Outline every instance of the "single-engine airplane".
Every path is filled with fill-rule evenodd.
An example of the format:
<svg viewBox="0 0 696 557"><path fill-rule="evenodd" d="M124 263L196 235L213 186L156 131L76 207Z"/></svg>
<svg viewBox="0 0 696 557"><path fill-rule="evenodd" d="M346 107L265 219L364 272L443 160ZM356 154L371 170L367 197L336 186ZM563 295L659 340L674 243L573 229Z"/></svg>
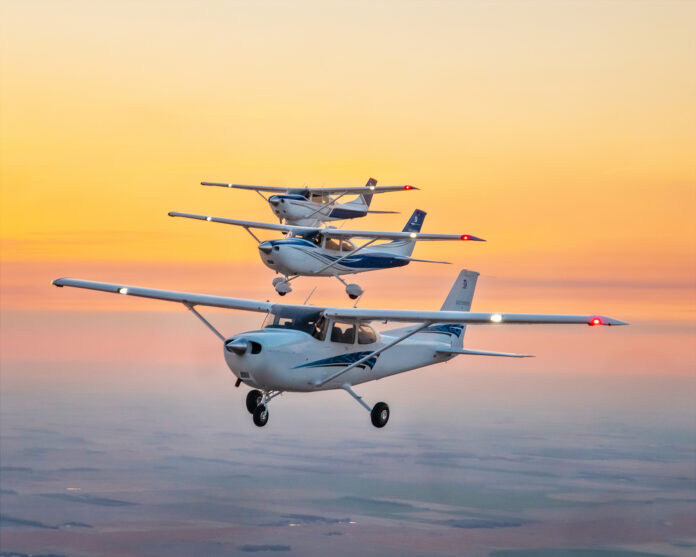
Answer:
<svg viewBox="0 0 696 557"><path fill-rule="evenodd" d="M334 276L346 287L346 292L351 299L357 299L364 291L358 284L347 284L340 276L345 275L405 266L411 262L442 263L448 262L411 258L416 241L443 241L447 240L468 241L486 241L470 234L436 234L420 232L426 213L417 209L401 232L385 232L344 230L333 228L300 227L286 224L273 224L176 212L167 213L173 217L181 217L240 226L248 231L258 243L259 254L264 264L284 276L273 278L273 285L279 295L283 296L292 290L290 282L300 276ZM251 232L252 228L278 231L288 234L282 239L262 241ZM352 242L352 238L367 239L367 242L358 247ZM380 240L387 241L381 244L371 245Z"/></svg>
<svg viewBox="0 0 696 557"><path fill-rule="evenodd" d="M462 270L439 311L360 309L277 304L266 302L63 278L52 281L56 287L67 286L181 303L197 316L222 342L225 361L237 379L236 387L243 383L253 388L246 396L246 406L257 426L264 426L269 419L268 407L271 400L283 392L311 392L342 388L370 413L372 424L378 428L385 427L390 415L389 405L381 401L370 407L353 390L353 386L448 360L458 355L523 357L527 355L466 349L462 346L466 325L549 324L624 325L622 321L599 315L526 314L470 312L470 307L478 276L477 272ZM226 337L196 310L196 306L227 308L268 314L261 329ZM369 325L373 321L410 323L411 325L378 333Z"/></svg>
<svg viewBox="0 0 696 557"><path fill-rule="evenodd" d="M395 211L377 211L369 209L374 194L398 191L407 191L419 189L410 185L386 186L377 186L377 180L370 178L364 187L351 187L287 188L272 186L262 186L212 182L200 182L205 186L215 186L256 191L262 198L268 202L273 212L281 221L287 224L303 226L318 226L324 222L364 217L369 213L391 214ZM337 202L347 195L358 195L355 199L342 203ZM264 196L262 192L273 194L268 197Z"/></svg>

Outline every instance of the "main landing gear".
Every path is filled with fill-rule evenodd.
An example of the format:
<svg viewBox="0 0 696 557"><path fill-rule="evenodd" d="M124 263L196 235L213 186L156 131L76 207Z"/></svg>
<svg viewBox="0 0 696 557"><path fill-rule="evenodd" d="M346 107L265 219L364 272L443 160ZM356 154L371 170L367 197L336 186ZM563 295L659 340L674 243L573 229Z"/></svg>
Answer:
<svg viewBox="0 0 696 557"><path fill-rule="evenodd" d="M281 296L283 296L292 291L289 281L287 277L275 277L272 282L273 285L277 293Z"/></svg>
<svg viewBox="0 0 696 557"><path fill-rule="evenodd" d="M344 281L340 276L334 275L341 283L345 285L345 289L346 293L349 297L349 298L354 300L360 297L365 291L357 284L353 283L349 284Z"/></svg>
<svg viewBox="0 0 696 557"><path fill-rule="evenodd" d="M248 392L246 399L246 408L252 415L253 421L256 426L261 427L265 426L268 421L269 416L268 405L271 399L281 394L281 391L272 391L262 392L259 390L255 389Z"/></svg>
<svg viewBox="0 0 696 557"><path fill-rule="evenodd" d="M349 384L345 384L341 386L349 394L362 406L370 413L372 425L377 428L383 428L388 422L390 415L390 410L388 405L384 402L378 402L371 408L363 401L361 397L354 392Z"/></svg>

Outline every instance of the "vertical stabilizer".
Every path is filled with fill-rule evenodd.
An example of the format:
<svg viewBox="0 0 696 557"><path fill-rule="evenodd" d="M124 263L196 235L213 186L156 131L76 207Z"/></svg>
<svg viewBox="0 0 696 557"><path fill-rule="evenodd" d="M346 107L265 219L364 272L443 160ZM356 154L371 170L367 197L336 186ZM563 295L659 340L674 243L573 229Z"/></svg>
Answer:
<svg viewBox="0 0 696 557"><path fill-rule="evenodd" d="M450 291L441 308L442 311L470 311L473 297L479 273L474 271L466 270L462 270L455 281ZM467 325L453 324L453 330L460 328L460 333L452 339L452 348L463 348L463 341Z"/></svg>
<svg viewBox="0 0 696 557"><path fill-rule="evenodd" d="M467 312L471 310L471 305L479 273L474 271L466 270L462 270L455 281L448 295L441 308L442 311L465 311Z"/></svg>
<svg viewBox="0 0 696 557"><path fill-rule="evenodd" d="M420 232L427 212L420 210L416 209L403 229L403 232Z"/></svg>
<svg viewBox="0 0 696 557"><path fill-rule="evenodd" d="M410 257L413 252L416 243L416 239L399 239L379 245L380 250L384 251L388 250L397 254ZM403 228L403 232L420 232L426 213L426 212L416 209Z"/></svg>

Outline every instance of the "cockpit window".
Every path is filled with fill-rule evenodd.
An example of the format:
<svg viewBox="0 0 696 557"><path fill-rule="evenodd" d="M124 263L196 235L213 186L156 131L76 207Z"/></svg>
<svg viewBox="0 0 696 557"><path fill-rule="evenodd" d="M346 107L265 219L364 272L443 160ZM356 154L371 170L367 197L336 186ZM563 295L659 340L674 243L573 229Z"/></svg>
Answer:
<svg viewBox="0 0 696 557"><path fill-rule="evenodd" d="M313 308L301 308L283 307L269 316L269 322L264 328L277 328L299 330L312 335L318 322L322 317L321 311Z"/></svg>
<svg viewBox="0 0 696 557"><path fill-rule="evenodd" d="M304 232L302 231L293 233L293 237L307 240L315 244L320 245L322 237L317 230L312 230Z"/></svg>
<svg viewBox="0 0 696 557"><path fill-rule="evenodd" d="M359 326L358 333L358 344L370 344L376 342L377 338L376 334L374 330L371 326L363 324Z"/></svg>
<svg viewBox="0 0 696 557"><path fill-rule="evenodd" d="M353 344L355 340L355 324L338 323L334 323L332 329L330 338L332 342L336 342L348 344Z"/></svg>
<svg viewBox="0 0 696 557"><path fill-rule="evenodd" d="M305 199L309 199L310 195L310 191L308 189L304 188L302 189L289 189L287 193L291 195L298 195L304 197Z"/></svg>
<svg viewBox="0 0 696 557"><path fill-rule="evenodd" d="M325 339L328 326L328 322L324 316L321 316L315 324L313 332L311 333L313 337L321 341Z"/></svg>

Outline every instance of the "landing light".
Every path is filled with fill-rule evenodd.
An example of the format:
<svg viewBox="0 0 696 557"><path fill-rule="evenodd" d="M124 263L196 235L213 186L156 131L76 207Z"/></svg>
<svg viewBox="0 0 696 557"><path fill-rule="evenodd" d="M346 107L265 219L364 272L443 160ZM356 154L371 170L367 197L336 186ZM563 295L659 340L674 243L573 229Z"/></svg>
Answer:
<svg viewBox="0 0 696 557"><path fill-rule="evenodd" d="M207 218L206 216L206 221L210 222L212 219L209 215Z"/></svg>
<svg viewBox="0 0 696 557"><path fill-rule="evenodd" d="M498 323L502 322L502 315L498 314L492 314L490 318L491 322Z"/></svg>
<svg viewBox="0 0 696 557"><path fill-rule="evenodd" d="M128 294L128 288L124 287L123 287L118 290L118 292L121 294Z"/></svg>
<svg viewBox="0 0 696 557"><path fill-rule="evenodd" d="M414 232L411 232L409 236L412 238L416 238L417 236L418 235Z"/></svg>
<svg viewBox="0 0 696 557"><path fill-rule="evenodd" d="M369 186L370 191L371 190L375 190L375 186Z"/></svg>

